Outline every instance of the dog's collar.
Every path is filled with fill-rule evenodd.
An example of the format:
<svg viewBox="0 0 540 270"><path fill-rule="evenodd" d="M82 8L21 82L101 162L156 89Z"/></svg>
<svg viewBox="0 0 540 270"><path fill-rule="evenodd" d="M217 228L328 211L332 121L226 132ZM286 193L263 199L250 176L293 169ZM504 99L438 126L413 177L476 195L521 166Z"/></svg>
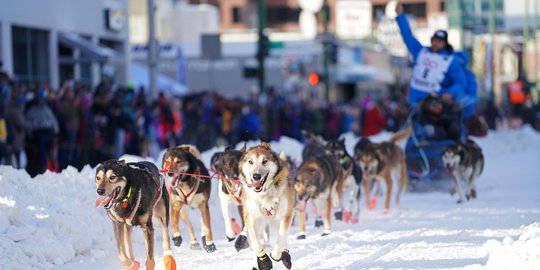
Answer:
<svg viewBox="0 0 540 270"><path fill-rule="evenodd" d="M123 208L127 208L128 204L128 201L131 196L132 192L132 188L130 185L128 192L126 196L122 201L122 206Z"/></svg>

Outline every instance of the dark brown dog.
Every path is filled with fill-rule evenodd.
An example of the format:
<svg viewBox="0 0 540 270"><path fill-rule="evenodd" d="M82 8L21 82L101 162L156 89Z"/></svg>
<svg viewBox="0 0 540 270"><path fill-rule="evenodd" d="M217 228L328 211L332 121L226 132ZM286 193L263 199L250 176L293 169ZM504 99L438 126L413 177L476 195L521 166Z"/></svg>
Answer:
<svg viewBox="0 0 540 270"><path fill-rule="evenodd" d="M172 255L170 244L168 227L169 199L164 182L160 176L158 168L150 162L127 163L123 160L109 160L100 164L96 170L96 178L97 192L101 197L96 202L96 207L104 207L113 224L113 228L121 263L125 267L134 267L138 269L139 262L135 261L132 245L132 226L141 226L144 233L144 238L146 246L146 269L154 269L155 264L154 255L154 232L153 223L161 224L163 232L163 247L165 254Z"/></svg>

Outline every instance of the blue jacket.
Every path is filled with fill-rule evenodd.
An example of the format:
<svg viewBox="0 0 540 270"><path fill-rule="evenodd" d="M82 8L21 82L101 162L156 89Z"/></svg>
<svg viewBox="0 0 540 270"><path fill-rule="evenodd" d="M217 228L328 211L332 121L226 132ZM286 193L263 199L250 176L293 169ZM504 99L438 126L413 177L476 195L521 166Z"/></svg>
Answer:
<svg viewBox="0 0 540 270"><path fill-rule="evenodd" d="M445 77L441 83L441 88L438 94L441 95L448 92L458 101L463 95L466 87L465 88L466 79L465 74L459 59L458 60L455 56L448 69L448 71ZM405 14L401 14L396 19L403 39L416 64L418 55L423 48L426 48L431 51L430 47L423 46L413 35ZM409 93L409 104L415 104L422 100L428 93L423 91L418 90L411 87ZM451 55L453 52L445 50L436 53L447 55Z"/></svg>

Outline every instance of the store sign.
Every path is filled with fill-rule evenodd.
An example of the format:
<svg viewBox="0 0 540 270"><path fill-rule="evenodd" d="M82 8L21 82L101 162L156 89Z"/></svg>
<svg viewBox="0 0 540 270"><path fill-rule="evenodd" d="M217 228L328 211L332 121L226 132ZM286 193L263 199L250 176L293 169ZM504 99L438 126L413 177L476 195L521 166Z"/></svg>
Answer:
<svg viewBox="0 0 540 270"><path fill-rule="evenodd" d="M371 35L372 31L372 6L370 1L366 0L338 0L336 3L336 33L339 38L346 39L356 39L365 37Z"/></svg>
<svg viewBox="0 0 540 270"><path fill-rule="evenodd" d="M106 9L105 12L105 23L106 29L113 31L119 32L123 30L124 28L125 22L126 20L124 11L120 9Z"/></svg>

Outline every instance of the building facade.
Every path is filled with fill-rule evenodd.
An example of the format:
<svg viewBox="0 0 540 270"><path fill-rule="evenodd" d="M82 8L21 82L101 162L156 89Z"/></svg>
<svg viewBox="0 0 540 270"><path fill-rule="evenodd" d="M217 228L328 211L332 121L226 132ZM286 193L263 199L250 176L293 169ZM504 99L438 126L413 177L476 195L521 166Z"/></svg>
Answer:
<svg viewBox="0 0 540 270"><path fill-rule="evenodd" d="M34 86L48 85L54 88L59 87L63 81L74 79L93 87L104 77L109 77L117 83L126 84L129 79L129 67L128 26L127 22L128 10L128 2L120 0L86 1L54 0L20 0L16 1L6 0L0 0L0 58L3 70L19 82Z"/></svg>

